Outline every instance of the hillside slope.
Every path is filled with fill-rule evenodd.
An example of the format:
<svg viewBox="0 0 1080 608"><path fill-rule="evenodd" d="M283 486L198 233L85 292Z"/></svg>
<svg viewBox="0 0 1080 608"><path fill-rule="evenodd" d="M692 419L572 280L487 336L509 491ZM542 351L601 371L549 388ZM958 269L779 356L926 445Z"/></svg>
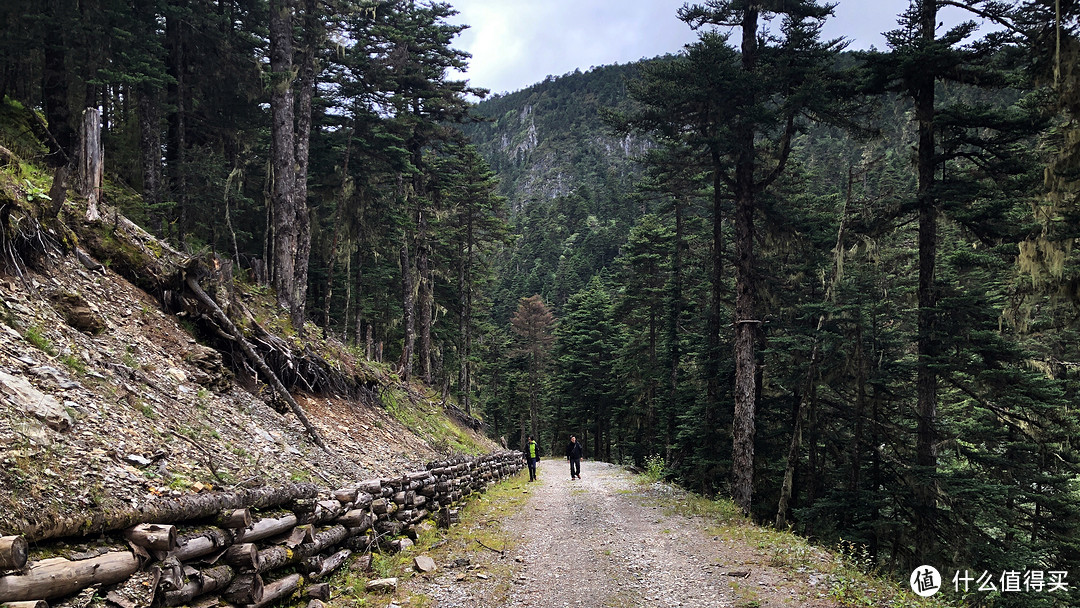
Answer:
<svg viewBox="0 0 1080 608"><path fill-rule="evenodd" d="M464 127L465 132L478 147L500 179L500 192L508 197L513 215L521 213L532 203L576 195L592 206L592 212L604 217L613 213L621 198L630 192L638 170L635 161L647 149L647 142L637 137L617 137L601 120L603 109L622 107L627 103L626 82L637 74L638 64L598 66L584 73L578 71L538 83L520 91L482 101L473 110L483 121Z"/></svg>
<svg viewBox="0 0 1080 608"><path fill-rule="evenodd" d="M57 518L135 508L157 497L309 481L324 487L343 487L347 482L411 471L442 454L491 452L496 446L477 432L451 421L434 395L423 394L420 387L401 385L386 367L357 359L343 346L332 341L290 338L293 348L317 353L347 375L366 379L367 400L292 390L293 394L329 449L317 448L293 414L276 408L272 392L235 355L206 346L194 335L195 321L165 312L160 298L146 293L115 272L112 260L78 259L59 229L30 230L40 213L31 200L44 188L11 166L0 178L5 210L3 247L7 260L0 284L3 301L0 333L0 535L46 527ZM237 281L234 296L263 316L274 312L264 289ZM90 227L108 238L120 220L111 211L99 225ZM81 212L73 207L66 216L69 225ZM262 318L266 326L275 326L273 318Z"/></svg>

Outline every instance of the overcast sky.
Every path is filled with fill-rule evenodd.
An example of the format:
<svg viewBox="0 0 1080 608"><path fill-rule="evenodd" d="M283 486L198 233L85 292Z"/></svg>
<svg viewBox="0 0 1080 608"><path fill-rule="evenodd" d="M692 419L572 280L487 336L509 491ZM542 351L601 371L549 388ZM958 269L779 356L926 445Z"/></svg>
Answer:
<svg viewBox="0 0 1080 608"><path fill-rule="evenodd" d="M450 21L471 26L457 38L454 47L473 54L466 77L472 86L487 88L493 93L514 92L542 80L549 75L558 76L577 69L585 71L591 67L616 63L623 64L678 51L697 36L675 15L684 0L446 0L460 12ZM845 37L851 41L850 49L886 48L881 32L896 29L896 16L907 8L909 0L839 0L834 17L826 22L825 37ZM942 13L947 23L951 14Z"/></svg>

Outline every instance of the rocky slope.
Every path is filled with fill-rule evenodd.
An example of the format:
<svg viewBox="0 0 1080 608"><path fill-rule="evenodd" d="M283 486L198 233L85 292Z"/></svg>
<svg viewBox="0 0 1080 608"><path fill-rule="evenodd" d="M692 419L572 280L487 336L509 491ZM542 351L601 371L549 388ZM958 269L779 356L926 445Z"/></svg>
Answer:
<svg viewBox="0 0 1080 608"><path fill-rule="evenodd" d="M348 482L420 469L423 463L454 452L489 452L496 447L480 434L452 423L435 397L398 383L384 367L353 359L344 346L331 344L337 364L363 373L374 389L365 401L323 395L292 393L330 449L316 447L294 415L278 408L265 384L233 375L234 359L200 343L189 330L194 324L164 311L159 301L109 269L51 246L30 268L7 240L1 239L10 257L0 281L0 492L0 536L43 525L58 517L128 509L159 497L310 480L322 487L342 487ZM5 184L7 197L19 195Z"/></svg>

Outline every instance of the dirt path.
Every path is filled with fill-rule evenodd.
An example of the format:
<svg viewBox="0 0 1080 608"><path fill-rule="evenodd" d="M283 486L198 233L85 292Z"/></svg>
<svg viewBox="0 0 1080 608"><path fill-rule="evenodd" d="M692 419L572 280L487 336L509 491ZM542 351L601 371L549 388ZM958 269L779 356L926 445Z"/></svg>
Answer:
<svg viewBox="0 0 1080 608"><path fill-rule="evenodd" d="M583 462L581 480L570 480L567 465L559 461L543 461L539 483L526 508L511 524L525 540L521 553L525 559L524 584L512 588L509 606L556 606L577 607L614 606L732 606L733 595L724 577L718 575L717 557L707 546L705 532L684 518L665 517L659 507L648 507L630 498L636 485L623 470L605 463Z"/></svg>
<svg viewBox="0 0 1080 608"><path fill-rule="evenodd" d="M499 522L509 533L514 547L502 558L491 552L474 554L470 574L448 568L435 576L410 582L411 591L426 596L436 608L472 608L479 606L564 608L579 607L709 607L834 606L825 596L826 586L813 567L802 568L777 556L739 536L741 528L711 528L703 518L684 515L672 507L680 499L675 490L661 484L643 485L628 472L609 463L583 462L581 480L571 480L566 461L541 461L538 482L527 484L528 499L521 510Z"/></svg>

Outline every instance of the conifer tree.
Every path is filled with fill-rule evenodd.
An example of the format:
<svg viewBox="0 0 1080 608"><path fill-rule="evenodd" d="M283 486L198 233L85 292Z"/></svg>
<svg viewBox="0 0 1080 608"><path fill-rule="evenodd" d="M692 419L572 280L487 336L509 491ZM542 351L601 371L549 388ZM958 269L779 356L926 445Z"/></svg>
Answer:
<svg viewBox="0 0 1080 608"><path fill-rule="evenodd" d="M667 286L670 280L674 233L657 215L649 214L642 217L631 231L618 262L620 268L619 279L622 286L615 312L625 335L623 347L618 354L619 375L623 380L627 398L617 414L623 432L623 443L629 456L639 465L655 452L655 444L660 442L661 409L669 372L661 363L666 351L665 312Z"/></svg>
<svg viewBox="0 0 1080 608"><path fill-rule="evenodd" d="M520 425L520 445L525 445L527 435L538 436L545 376L551 359L551 349L554 339L555 317L548 309L539 294L520 300L516 311L510 320L511 331L516 337L512 354L522 360L525 367L525 380L520 387L521 391L518 396L524 407L516 412Z"/></svg>
<svg viewBox="0 0 1080 608"><path fill-rule="evenodd" d="M477 319L477 303L481 301L484 286L490 282L492 268L490 256L498 247L505 245L508 236L504 198L496 194L497 179L474 146L462 144L449 149L446 155L431 162L431 183L436 219L432 226L435 242L435 258L445 274L454 276L455 292L445 293L448 308L457 312L456 343L458 400L468 414L472 411L472 387L475 381L473 344Z"/></svg>
<svg viewBox="0 0 1080 608"><path fill-rule="evenodd" d="M668 65L659 61L653 74L647 73L632 94L647 107L630 124L676 137L701 150L713 179L714 266L713 277L713 306L708 334L710 350L715 352L719 334L720 260L722 253L722 205L725 195L733 197L735 295L734 344L735 374L732 476L732 492L738 506L748 514L753 493L755 412L757 406L759 366L756 345L760 339L761 321L755 289L754 217L758 197L784 172L791 150L792 139L806 116L836 118L837 98L826 91L836 80L829 73L841 43L819 41L819 28L832 9L813 1L762 3L733 0L716 0L681 8L679 17L700 32L699 39ZM727 38L709 28L737 27L741 37L739 52L729 46ZM783 23L766 37L760 28L775 16ZM716 375L716 364L709 371Z"/></svg>
<svg viewBox="0 0 1080 608"><path fill-rule="evenodd" d="M556 411L552 419L553 450L561 446L561 442L570 431L580 435L584 448L597 458L610 461L612 457L612 425L620 423L614 414L623 391L617 386L616 359L624 341L619 325L615 322L613 298L599 275L592 278L583 289L572 295L567 302L555 334L553 387L551 397Z"/></svg>

